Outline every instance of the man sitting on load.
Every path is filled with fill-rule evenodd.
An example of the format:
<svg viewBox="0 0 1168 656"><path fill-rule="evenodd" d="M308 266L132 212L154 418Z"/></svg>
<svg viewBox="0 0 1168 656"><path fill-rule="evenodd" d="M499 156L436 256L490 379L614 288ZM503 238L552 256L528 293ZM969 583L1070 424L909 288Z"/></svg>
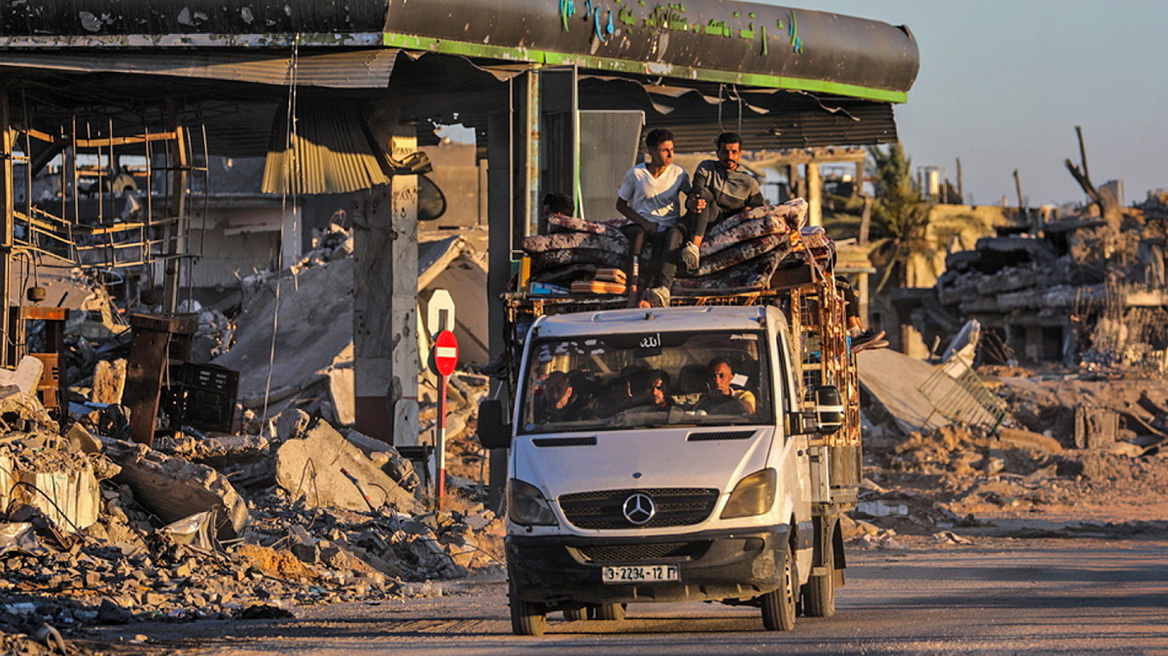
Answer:
<svg viewBox="0 0 1168 656"><path fill-rule="evenodd" d="M662 274L662 267L669 267L668 280L672 281L676 265L675 244L670 248L665 242L670 229L675 227L680 217L682 208L680 194L684 193L688 196L690 192L690 177L682 167L672 163L674 152L673 134L667 129L653 129L646 135L646 148L651 161L635 165L627 171L618 193L616 210L632 223L623 230L632 244L628 274L630 285L635 285L639 272L635 271L645 240L651 240L653 247L653 260L650 267L653 285Z"/></svg>
<svg viewBox="0 0 1168 656"><path fill-rule="evenodd" d="M698 165L693 176L692 193L687 195L686 214L683 224L670 229L664 240L664 262L657 277L644 295L650 306L669 306L670 292L679 258L690 272L699 268L699 248L708 229L725 219L747 209L764 205L765 201L756 179L744 171L739 164L742 151L742 139L737 133L723 132L716 139L717 160L705 160ZM689 242L681 249L681 242L687 238Z"/></svg>

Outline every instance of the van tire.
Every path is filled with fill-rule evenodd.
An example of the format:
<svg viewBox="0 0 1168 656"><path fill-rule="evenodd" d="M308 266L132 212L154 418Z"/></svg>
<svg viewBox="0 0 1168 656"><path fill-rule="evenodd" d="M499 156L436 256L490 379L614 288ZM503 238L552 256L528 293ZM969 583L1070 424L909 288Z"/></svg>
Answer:
<svg viewBox="0 0 1168 656"><path fill-rule="evenodd" d="M620 621L625 620L627 605L618 603L616 604L603 604L595 606L594 619L598 620L613 621Z"/></svg>
<svg viewBox="0 0 1168 656"><path fill-rule="evenodd" d="M509 589L509 600L512 629L515 635L536 636L542 636L546 629L546 608L545 604L524 601L519 599L513 583Z"/></svg>
<svg viewBox="0 0 1168 656"><path fill-rule="evenodd" d="M835 613L835 568L834 539L830 535L822 546L824 575L811 576L808 581L802 588L802 602L804 613L810 617L832 617Z"/></svg>
<svg viewBox="0 0 1168 656"><path fill-rule="evenodd" d="M587 607L578 607L580 608L566 609L562 611L563 618L568 621L581 621L587 619L588 615L588 611Z"/></svg>
<svg viewBox="0 0 1168 656"><path fill-rule="evenodd" d="M789 543L786 548L781 569L781 584L779 588L760 597L763 623L766 630L771 631L789 631L794 628L796 613L796 604L798 588L795 565Z"/></svg>

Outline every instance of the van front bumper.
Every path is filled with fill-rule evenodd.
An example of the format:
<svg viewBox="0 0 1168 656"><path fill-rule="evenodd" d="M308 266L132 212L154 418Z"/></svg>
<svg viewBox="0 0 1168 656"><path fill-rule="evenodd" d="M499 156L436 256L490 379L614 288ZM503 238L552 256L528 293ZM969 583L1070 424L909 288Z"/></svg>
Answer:
<svg viewBox="0 0 1168 656"><path fill-rule="evenodd" d="M719 530L667 536L639 537L511 536L506 537L506 554L509 573L516 593L525 601L556 605L568 603L610 604L615 603L750 599L780 588L780 566L789 540L789 526L784 525L762 530ZM602 582L602 567L629 565L673 565L679 568L680 581L607 584Z"/></svg>

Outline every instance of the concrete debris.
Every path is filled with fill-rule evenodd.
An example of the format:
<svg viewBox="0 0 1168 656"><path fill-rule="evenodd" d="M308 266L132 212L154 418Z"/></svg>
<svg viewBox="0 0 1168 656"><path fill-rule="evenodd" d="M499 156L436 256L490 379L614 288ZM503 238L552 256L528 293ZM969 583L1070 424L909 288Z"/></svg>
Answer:
<svg viewBox="0 0 1168 656"><path fill-rule="evenodd" d="M0 562L6 575L0 580L0 633L30 653L31 646L92 624L123 624L150 617L173 620L291 616L299 605L383 599L434 589L423 584L430 580L463 577L469 570L502 566L503 520L474 499L475 493L460 485L464 479L452 475L448 511L428 512L421 501L429 493L418 473L394 448L351 430L346 437L328 424L299 411L288 411L274 421L266 434L209 436L193 431L158 438L157 449L111 439L75 423L63 437L26 422L38 430L31 433L10 432L0 440L0 489L20 503L4 504L10 511L0 517ZM101 481L90 496L71 493L75 498L89 498L97 520L86 526L77 514L57 518L50 509L32 506L31 486L18 483L33 464L77 477L82 472ZM246 480L244 465L266 465L273 474L255 486L227 481ZM286 473L298 467L305 472L304 491L297 494ZM451 460L458 470L459 454L474 450L468 436L456 444ZM357 485L339 473L341 466L355 478L373 502L374 510L361 499ZM42 642L34 640L43 621L61 632L41 631ZM23 406L34 417L38 416L34 398ZM477 396L476 377L467 376L469 388ZM67 499L55 499L67 511Z"/></svg>
<svg viewBox="0 0 1168 656"><path fill-rule="evenodd" d="M923 361L908 357L891 349L864 350L856 356L860 381L863 388L879 405L879 409L894 422L897 427L905 433L938 428L949 425L950 421L938 413L928 399L919 391L919 387L935 374L936 368Z"/></svg>
<svg viewBox="0 0 1168 656"><path fill-rule="evenodd" d="M231 434L197 430L167 416L164 397L152 446L128 442L130 413L122 404L131 334L107 293L95 288L65 323L69 413L50 414L35 395L40 361L29 357L0 389L0 592L0 652L39 654L68 644L70 633L94 624L125 624L145 619L172 619L289 617L303 605L441 594L431 581L463 577L470 571L503 566L504 520L484 505L484 454L474 437L477 403L488 393L489 379L462 371L450 377L446 507L432 510L433 462L414 462L392 447L352 429L352 389L325 382L352 374L352 238L348 231L330 229L303 260L281 274L261 273L244 282L242 311L188 302L180 309L198 318L188 362L216 361L241 372L238 399L244 421ZM423 242L419 255L419 285L456 286L460 293L485 286L482 262L461 236ZM470 360L486 360L485 299L473 294L460 302L456 330ZM420 443L433 444L437 392L422 386ZM277 280L282 286L270 392L267 379Z"/></svg>
<svg viewBox="0 0 1168 656"><path fill-rule="evenodd" d="M169 456L143 445L111 440L105 444L105 453L123 469L115 480L132 488L139 503L165 521L174 522L199 512L216 511L219 520L214 530L220 540L232 539L240 535L249 521L248 505L223 475L208 466Z"/></svg>
<svg viewBox="0 0 1168 656"><path fill-rule="evenodd" d="M1118 413L1105 409L1080 406L1075 409L1075 427L1074 440L1076 448L1107 448L1116 442L1119 426L1119 418Z"/></svg>
<svg viewBox="0 0 1168 656"><path fill-rule="evenodd" d="M285 441L276 452L276 482L295 499L303 499L306 504L315 507L336 507L357 511L386 506L404 512L420 510L420 503L358 448L325 422L319 422L298 437ZM371 500L363 490L374 495ZM351 478L342 472L350 472Z"/></svg>
<svg viewBox="0 0 1168 656"><path fill-rule="evenodd" d="M115 404L121 404L125 385L127 360L122 357L113 361L102 360L97 363L94 370L90 400L96 403Z"/></svg>
<svg viewBox="0 0 1168 656"><path fill-rule="evenodd" d="M44 364L40 359L30 356L25 356L20 361L15 370L0 368L0 387L14 386L22 393L28 395L34 393L41 379Z"/></svg>
<svg viewBox="0 0 1168 656"><path fill-rule="evenodd" d="M212 362L239 372L239 400L245 408L262 411L266 404L270 418L300 399L310 399L329 411L322 414L344 426L354 422L352 393L353 259L340 248L314 251L287 271L280 274L259 274L244 280L244 298L231 335L235 342ZM450 269L458 270L441 279L457 285L472 281L480 289L485 288L485 271L469 243L458 235L419 243L419 290L425 289ZM474 362L486 364L485 300L480 293L472 295L476 302L461 307L456 316L456 335ZM278 314L276 287L280 289ZM272 348L274 329L276 333L274 354Z"/></svg>

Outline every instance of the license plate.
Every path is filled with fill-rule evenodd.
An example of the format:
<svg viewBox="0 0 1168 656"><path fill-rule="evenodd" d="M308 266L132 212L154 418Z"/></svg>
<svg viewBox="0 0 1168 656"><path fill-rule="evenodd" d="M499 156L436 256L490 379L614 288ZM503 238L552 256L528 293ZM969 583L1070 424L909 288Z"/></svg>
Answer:
<svg viewBox="0 0 1168 656"><path fill-rule="evenodd" d="M680 581L678 566L670 565L647 565L645 566L615 566L602 568L602 581L606 584L628 584L646 582Z"/></svg>

